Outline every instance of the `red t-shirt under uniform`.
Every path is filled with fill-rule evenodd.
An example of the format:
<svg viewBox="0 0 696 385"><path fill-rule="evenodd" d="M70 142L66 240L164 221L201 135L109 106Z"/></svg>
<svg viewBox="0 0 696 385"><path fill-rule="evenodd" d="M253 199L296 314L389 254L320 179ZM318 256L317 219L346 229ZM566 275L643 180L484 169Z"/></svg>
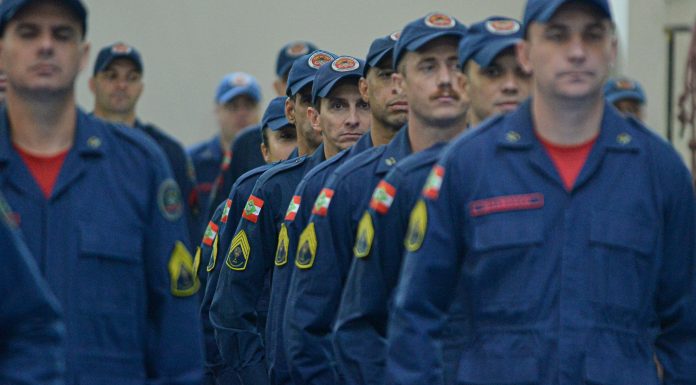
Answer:
<svg viewBox="0 0 696 385"><path fill-rule="evenodd" d="M560 145L549 142L543 138L537 133L536 135L548 153L562 180L567 191L571 191L577 178L579 175L587 159L592 148L597 140L597 136L586 142L575 145Z"/></svg>
<svg viewBox="0 0 696 385"><path fill-rule="evenodd" d="M14 147L22 159L42 191L46 199L49 199L53 190L63 164L68 153L69 149L54 155L46 156L32 154L22 149L15 144Z"/></svg>

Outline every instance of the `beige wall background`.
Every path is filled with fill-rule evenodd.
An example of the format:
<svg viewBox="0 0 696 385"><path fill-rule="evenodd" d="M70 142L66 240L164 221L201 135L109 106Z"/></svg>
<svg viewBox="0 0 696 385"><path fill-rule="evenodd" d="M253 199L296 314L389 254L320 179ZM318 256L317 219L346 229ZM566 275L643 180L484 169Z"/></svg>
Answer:
<svg viewBox="0 0 696 385"><path fill-rule="evenodd" d="M400 29L406 23L431 11L446 12L469 24L491 15L500 15L521 18L525 0L466 0L452 1L354 0L349 2L333 0L252 1L224 0L83 0L90 11L88 39L92 44L89 66L78 79L78 101L87 111L92 109L93 100L86 81L91 74L94 58L99 48L120 39L137 47L143 55L145 90L137 112L143 120L153 122L188 146L211 136L216 132L213 114L213 95L219 79L230 71L246 71L257 77L264 90L264 104L274 96L272 87L276 53L289 40L306 39L336 53L364 56L373 39ZM696 15L696 0L610 0L616 17L620 41L620 58L615 70L642 81L648 95L647 123L664 136L668 114L666 110L667 80L667 41L664 29L666 25L692 24ZM690 34L677 35L676 86L675 95L680 91ZM674 142L685 157L687 139Z"/></svg>

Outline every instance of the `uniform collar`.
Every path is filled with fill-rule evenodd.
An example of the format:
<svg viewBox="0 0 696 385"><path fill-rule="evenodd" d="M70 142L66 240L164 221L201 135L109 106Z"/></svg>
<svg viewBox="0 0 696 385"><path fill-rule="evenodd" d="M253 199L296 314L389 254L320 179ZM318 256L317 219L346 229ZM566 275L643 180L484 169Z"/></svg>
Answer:
<svg viewBox="0 0 696 385"><path fill-rule="evenodd" d="M379 160L376 171L377 174L386 174L392 167L395 164L400 160L412 153L412 151L408 135L408 125L404 125L389 143L387 144L383 153Z"/></svg>
<svg viewBox="0 0 696 385"><path fill-rule="evenodd" d="M81 155L103 155L106 143L102 130L95 130L91 125L95 123L89 120L96 120L97 118L89 116L78 108L77 110L75 138L71 151L74 150ZM6 108L3 106L0 112L1 116L0 121L0 162L7 162L11 158L12 146L10 135L10 126Z"/></svg>
<svg viewBox="0 0 696 385"><path fill-rule="evenodd" d="M535 135L531 110L531 98L525 102L514 112L504 118L508 124L504 125L505 129L497 133L497 143L500 147L512 149L529 149L536 145L541 145ZM603 115L600 126L600 133L594 146L609 150L624 151L636 151L640 148L628 131L629 123L605 102Z"/></svg>

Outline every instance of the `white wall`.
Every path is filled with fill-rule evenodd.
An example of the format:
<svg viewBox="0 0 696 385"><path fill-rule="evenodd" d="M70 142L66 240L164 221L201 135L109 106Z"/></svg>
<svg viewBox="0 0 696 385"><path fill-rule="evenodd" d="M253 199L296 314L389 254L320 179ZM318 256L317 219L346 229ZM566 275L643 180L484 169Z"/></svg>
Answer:
<svg viewBox="0 0 696 385"><path fill-rule="evenodd" d="M251 72L263 85L266 102L273 96L272 84L277 52L285 42L296 39L308 39L333 52L364 57L373 39L401 29L404 24L434 10L448 12L467 24L494 14L521 18L524 2L520 0L465 0L442 2L438 1L368 0L339 1L335 0L244 1L222 0L84 0L89 10L88 40L92 42L91 64L79 80L78 100L85 109L92 110L93 100L87 86L87 79L91 74L94 58L100 48L117 40L123 40L137 47L144 56L144 70L145 90L139 106L139 115L145 120L155 123L188 145L205 138L216 132L212 113L214 91L218 81L225 73L237 70Z"/></svg>
<svg viewBox="0 0 696 385"><path fill-rule="evenodd" d="M152 121L188 145L206 138L216 132L212 113L214 88L225 73L238 70L250 72L258 78L264 88L265 104L273 95L272 85L277 50L286 42L295 39L308 39L335 53L364 56L373 39L399 29L406 23L431 11L438 10L452 14L467 24L494 14L521 18L525 0L466 0L450 1L358 0L348 1L326 0L255 1L211 0L84 0L90 11L88 39L92 42L92 61L99 48L119 39L135 45L144 56L146 88L139 107L139 114L144 120ZM643 84L648 95L647 124L663 135L666 127L667 63L667 41L663 29L666 24L692 24L696 15L696 0L610 0L615 13L621 46L616 72L636 78ZM679 34L677 42L676 84L681 84L689 36ZM79 79L78 100L89 111L92 107L92 97L86 85L93 63ZM686 139L675 144L686 157Z"/></svg>

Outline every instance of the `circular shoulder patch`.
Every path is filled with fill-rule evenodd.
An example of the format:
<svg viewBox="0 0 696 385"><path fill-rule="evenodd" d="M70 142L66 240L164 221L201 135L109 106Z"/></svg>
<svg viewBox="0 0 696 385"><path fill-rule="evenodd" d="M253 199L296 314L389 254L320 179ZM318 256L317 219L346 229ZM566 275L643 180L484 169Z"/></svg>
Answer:
<svg viewBox="0 0 696 385"><path fill-rule="evenodd" d="M510 35L516 33L520 30L521 26L517 21L513 20L492 20L485 23L486 28L490 33L500 35Z"/></svg>
<svg viewBox="0 0 696 385"><path fill-rule="evenodd" d="M168 178L160 184L158 191L157 200L158 206L164 218L170 221L178 220L182 216L183 210L183 204L180 189L176 182L172 179Z"/></svg>
<svg viewBox="0 0 696 385"><path fill-rule="evenodd" d="M301 42L297 42L289 46L286 50L286 54L291 57L298 57L306 54L309 53L309 48L306 44Z"/></svg>
<svg viewBox="0 0 696 385"><path fill-rule="evenodd" d="M336 59L332 62L331 67L334 71L341 72L347 72L357 70L360 66L359 62L353 57L344 56Z"/></svg>
<svg viewBox="0 0 696 385"><path fill-rule="evenodd" d="M456 25L456 21L451 17L445 14L439 13L433 13L425 18L425 23L428 27L435 28L441 28L443 29L448 28L452 28Z"/></svg>
<svg viewBox="0 0 696 385"><path fill-rule="evenodd" d="M615 82L615 87L620 90L634 90L636 87L634 82L630 80L626 79L620 79Z"/></svg>
<svg viewBox="0 0 696 385"><path fill-rule="evenodd" d="M111 52L114 54L127 54L131 52L132 48L129 46L123 43L116 43L118 44L114 44L111 48Z"/></svg>
<svg viewBox="0 0 696 385"><path fill-rule="evenodd" d="M401 32L398 31L393 33L389 36L392 41L398 41L400 37L401 33Z"/></svg>
<svg viewBox="0 0 696 385"><path fill-rule="evenodd" d="M422 245L427 227L428 216L427 215L427 208L424 199L420 199L414 207L410 215L409 225L404 243L407 250L413 252L419 250Z"/></svg>
<svg viewBox="0 0 696 385"><path fill-rule="evenodd" d="M311 55L309 59L308 60L308 65L314 69L318 69L323 65L333 60L333 58L329 55L323 52L318 52L312 55Z"/></svg>

